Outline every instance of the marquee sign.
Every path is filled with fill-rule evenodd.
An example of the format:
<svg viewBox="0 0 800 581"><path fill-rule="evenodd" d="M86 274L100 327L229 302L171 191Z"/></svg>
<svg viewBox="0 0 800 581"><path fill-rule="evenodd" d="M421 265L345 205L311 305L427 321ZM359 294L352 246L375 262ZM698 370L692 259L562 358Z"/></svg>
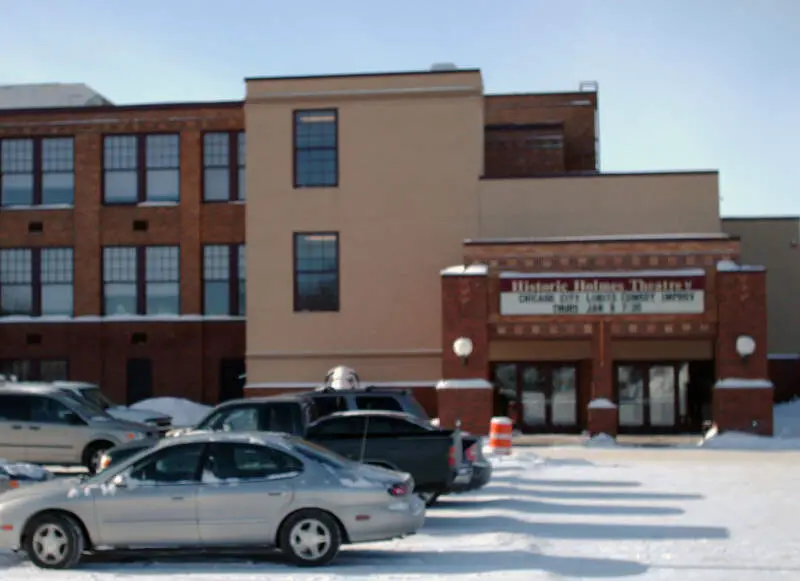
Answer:
<svg viewBox="0 0 800 581"><path fill-rule="evenodd" d="M631 314L702 314L705 308L704 298L705 276L702 270L690 271L666 271L614 273L539 273L535 274L503 273L500 280L500 315L608 315Z"/></svg>

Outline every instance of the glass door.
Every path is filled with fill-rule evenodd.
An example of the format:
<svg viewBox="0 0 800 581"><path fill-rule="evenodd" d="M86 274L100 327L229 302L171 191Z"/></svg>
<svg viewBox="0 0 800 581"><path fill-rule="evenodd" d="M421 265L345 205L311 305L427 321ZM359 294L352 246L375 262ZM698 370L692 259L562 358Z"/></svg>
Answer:
<svg viewBox="0 0 800 581"><path fill-rule="evenodd" d="M643 375L637 366L619 365L617 369L618 413L620 426L641 427L645 425L645 384Z"/></svg>
<svg viewBox="0 0 800 581"><path fill-rule="evenodd" d="M577 368L573 365L565 366L553 367L551 381L552 388L551 407L551 421L554 426L577 426Z"/></svg>
<svg viewBox="0 0 800 581"><path fill-rule="evenodd" d="M616 388L620 431L631 433L670 433L678 431L686 424L688 397L688 379L685 364L667 363L632 363L616 365Z"/></svg>
<svg viewBox="0 0 800 581"><path fill-rule="evenodd" d="M525 427L536 429L548 425L548 410L550 403L550 392L546 370L538 366L532 365L523 365L521 376L521 384L522 422Z"/></svg>

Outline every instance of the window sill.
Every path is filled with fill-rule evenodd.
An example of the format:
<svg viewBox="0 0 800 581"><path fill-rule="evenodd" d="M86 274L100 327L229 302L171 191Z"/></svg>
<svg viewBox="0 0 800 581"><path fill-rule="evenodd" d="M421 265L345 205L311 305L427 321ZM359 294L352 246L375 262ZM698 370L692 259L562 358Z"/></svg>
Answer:
<svg viewBox="0 0 800 581"><path fill-rule="evenodd" d="M4 206L0 206L0 211L25 211L48 210L74 210L74 205L66 204L44 204L40 205L22 205Z"/></svg>
<svg viewBox="0 0 800 581"><path fill-rule="evenodd" d="M246 200L215 200L203 200L201 203L211 205L246 205Z"/></svg>
<svg viewBox="0 0 800 581"><path fill-rule="evenodd" d="M213 322L217 321L222 322L245 322L245 316L220 316L193 314L177 315L87 315L79 316L57 315L36 316L28 315L20 315L0 316L0 324L25 323L29 324L44 323L103 323L126 322Z"/></svg>
<svg viewBox="0 0 800 581"><path fill-rule="evenodd" d="M129 202L125 201L115 202L104 201L102 206L109 207L177 207L181 203L178 201L145 201L141 202L135 201Z"/></svg>

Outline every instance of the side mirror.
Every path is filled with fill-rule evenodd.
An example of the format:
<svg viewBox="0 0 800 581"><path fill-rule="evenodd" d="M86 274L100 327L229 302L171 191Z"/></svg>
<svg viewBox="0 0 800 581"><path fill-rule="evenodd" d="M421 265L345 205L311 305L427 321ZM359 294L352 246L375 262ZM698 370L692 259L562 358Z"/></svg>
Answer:
<svg viewBox="0 0 800 581"><path fill-rule="evenodd" d="M111 480L111 484L117 488L124 489L128 487L128 480L124 474L118 474Z"/></svg>

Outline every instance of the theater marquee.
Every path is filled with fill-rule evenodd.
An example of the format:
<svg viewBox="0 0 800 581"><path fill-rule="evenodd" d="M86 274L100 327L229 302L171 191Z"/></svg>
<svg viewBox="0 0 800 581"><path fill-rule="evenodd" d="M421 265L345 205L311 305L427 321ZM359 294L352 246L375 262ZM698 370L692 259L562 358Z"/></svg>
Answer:
<svg viewBox="0 0 800 581"><path fill-rule="evenodd" d="M503 273L500 279L500 315L545 315L700 314L704 312L704 298L705 276L702 270L692 271L682 271L607 273L543 273L539 274Z"/></svg>

